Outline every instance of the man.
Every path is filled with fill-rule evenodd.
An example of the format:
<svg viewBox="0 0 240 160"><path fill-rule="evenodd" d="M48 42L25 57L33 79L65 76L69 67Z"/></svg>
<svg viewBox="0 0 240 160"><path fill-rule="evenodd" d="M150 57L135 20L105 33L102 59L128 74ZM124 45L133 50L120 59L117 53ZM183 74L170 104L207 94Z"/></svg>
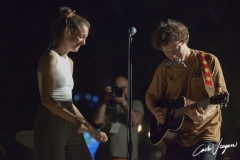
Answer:
<svg viewBox="0 0 240 160"><path fill-rule="evenodd" d="M101 143L95 155L96 160L127 160L128 151L127 146L128 146L127 139L127 123L128 118L129 106L127 97L128 87L128 81L124 76L120 76L115 79L115 83L113 88L109 86L107 86L105 91L104 98L97 110L94 120L95 124L101 125L101 130L107 132L109 139L107 143L103 145ZM132 103L132 143L133 147L132 158L136 160L138 157L138 126L142 121L144 113L143 104L138 100L133 100Z"/></svg>
<svg viewBox="0 0 240 160"><path fill-rule="evenodd" d="M159 106L158 103L161 98L166 97L174 101L179 97L184 96L188 103L185 105L189 105L204 99L227 91L224 78L220 64L216 56L212 54L197 50L192 49L187 46L189 39L189 35L188 28L182 23L169 19L169 20L161 22L155 31L152 37L152 43L155 48L162 51L167 57L158 67L155 72L153 79L146 93L146 102L147 106L153 115L160 124L164 124L166 119L166 114L169 108L165 106ZM187 127L181 133L179 137L175 143L167 148L166 155L166 159L178 159L182 159L186 160L191 159L208 160L212 160L216 158L216 149L220 140L220 128L222 119L220 106L218 105L209 104L200 108L188 109L185 113L183 126ZM208 150L209 145L212 149Z"/></svg>

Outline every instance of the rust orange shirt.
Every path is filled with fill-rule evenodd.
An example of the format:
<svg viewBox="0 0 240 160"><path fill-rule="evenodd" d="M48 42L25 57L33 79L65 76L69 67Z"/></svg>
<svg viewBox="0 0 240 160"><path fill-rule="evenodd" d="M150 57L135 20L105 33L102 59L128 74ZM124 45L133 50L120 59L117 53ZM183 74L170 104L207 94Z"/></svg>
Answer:
<svg viewBox="0 0 240 160"><path fill-rule="evenodd" d="M191 53L189 58L184 62L187 67L180 63L174 64L168 63L168 59L164 60L158 67L155 72L154 76L150 85L146 93L146 101L155 101L163 97L167 97L175 101L178 97L183 96L187 98L192 99L196 102L209 97L204 84L201 69L201 62L197 54L199 51L191 49ZM177 143L183 146L190 146L194 144L200 140L211 140L219 142L220 140L220 130L222 119L221 113L221 109L222 108L218 107L217 111L212 117L207 119L199 124L194 123L186 114L184 121L184 124L191 124L191 129L187 132L182 133ZM220 64L216 56L208 53L207 56L209 63L215 90L215 94L222 92L227 92L226 86L224 78Z"/></svg>

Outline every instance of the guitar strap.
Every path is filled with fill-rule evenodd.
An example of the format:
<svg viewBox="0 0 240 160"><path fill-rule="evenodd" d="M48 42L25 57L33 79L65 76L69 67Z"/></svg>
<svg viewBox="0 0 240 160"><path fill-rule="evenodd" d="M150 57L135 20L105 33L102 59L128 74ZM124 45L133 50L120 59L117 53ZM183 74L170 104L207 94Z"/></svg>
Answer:
<svg viewBox="0 0 240 160"><path fill-rule="evenodd" d="M201 68L203 80L205 87L206 90L209 96L209 97L214 96L215 90L213 81L210 67L208 59L207 60L208 56L207 53L202 51L199 51L198 54L201 64Z"/></svg>

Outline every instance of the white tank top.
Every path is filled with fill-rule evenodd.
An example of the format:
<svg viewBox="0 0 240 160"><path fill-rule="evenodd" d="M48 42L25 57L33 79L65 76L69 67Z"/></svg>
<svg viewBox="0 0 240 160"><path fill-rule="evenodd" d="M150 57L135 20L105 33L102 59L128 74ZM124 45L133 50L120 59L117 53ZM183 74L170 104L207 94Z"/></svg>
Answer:
<svg viewBox="0 0 240 160"><path fill-rule="evenodd" d="M57 59L57 63L54 77L55 81L53 90L53 94L52 96L55 100L60 101L72 101L72 91L74 84L73 80L72 75L70 64L68 57L67 55L66 58L60 57L55 51ZM41 98L42 98L42 74L37 71L38 80L38 84Z"/></svg>

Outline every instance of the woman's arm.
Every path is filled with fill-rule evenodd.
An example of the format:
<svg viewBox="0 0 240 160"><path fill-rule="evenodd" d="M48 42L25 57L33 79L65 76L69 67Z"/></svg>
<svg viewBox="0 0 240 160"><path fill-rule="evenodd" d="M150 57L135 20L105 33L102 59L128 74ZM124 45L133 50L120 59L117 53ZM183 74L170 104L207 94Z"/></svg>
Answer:
<svg viewBox="0 0 240 160"><path fill-rule="evenodd" d="M40 60L38 70L42 75L42 104L48 108L51 111L57 115L75 124L78 122L78 118L67 110L59 103L52 97L54 85L54 79L55 71L57 63L57 59L56 55L57 54L52 51L50 53L46 54L44 54Z"/></svg>

